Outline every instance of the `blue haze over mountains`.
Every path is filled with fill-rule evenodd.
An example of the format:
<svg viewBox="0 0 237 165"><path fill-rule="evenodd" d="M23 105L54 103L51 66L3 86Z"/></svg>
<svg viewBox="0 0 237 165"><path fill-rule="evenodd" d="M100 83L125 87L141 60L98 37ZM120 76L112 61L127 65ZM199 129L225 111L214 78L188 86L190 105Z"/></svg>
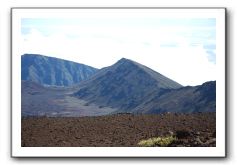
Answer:
<svg viewBox="0 0 237 165"><path fill-rule="evenodd" d="M27 54L22 56L22 116L39 116L43 115L50 116L94 116L118 113L153 114L157 114L170 112L181 113L212 112L216 112L216 82L214 81L204 83L193 87L189 86L185 87L161 74L143 65L131 60L123 58L112 65L98 70L90 66L60 59L39 55Z"/></svg>

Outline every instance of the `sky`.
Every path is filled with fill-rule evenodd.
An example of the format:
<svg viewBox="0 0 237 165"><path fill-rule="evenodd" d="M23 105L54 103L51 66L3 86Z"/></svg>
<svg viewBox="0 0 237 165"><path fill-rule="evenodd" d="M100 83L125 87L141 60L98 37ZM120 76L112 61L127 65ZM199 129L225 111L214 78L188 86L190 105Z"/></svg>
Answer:
<svg viewBox="0 0 237 165"><path fill-rule="evenodd" d="M81 63L94 67L99 68L105 67L113 64L121 58L127 58L143 64L183 85L199 85L207 81L216 80L216 18L166 18L151 16L147 15L143 17L134 15L126 17L119 16L113 17L113 14L106 16L95 13L88 17L56 18L21 18L21 55L28 53L33 53L56 57Z"/></svg>

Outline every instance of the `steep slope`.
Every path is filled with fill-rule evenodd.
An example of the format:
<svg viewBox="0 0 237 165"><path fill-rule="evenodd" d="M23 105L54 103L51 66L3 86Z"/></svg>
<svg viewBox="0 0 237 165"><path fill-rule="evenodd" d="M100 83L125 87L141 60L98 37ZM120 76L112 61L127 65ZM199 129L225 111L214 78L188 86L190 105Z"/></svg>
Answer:
<svg viewBox="0 0 237 165"><path fill-rule="evenodd" d="M121 112L126 112L138 114L157 114L169 112L182 113L205 112L216 112L216 81L207 82L201 85L192 87L190 86L184 87L170 79L136 62L123 58L113 65L99 70L93 75L74 86L46 86L33 81L22 81L21 90L21 99L22 103L21 108L22 112L22 116L52 116L56 117L61 116L65 117L74 116L95 116L106 115ZM44 69L44 62L37 64Z"/></svg>
<svg viewBox="0 0 237 165"><path fill-rule="evenodd" d="M147 98L137 107L132 111L135 113L152 114L156 114L168 112L184 113L205 112L215 112L216 110L216 82L214 81L210 81L212 82L207 82L201 85L192 87L185 87L178 89L171 90L167 92L162 95L161 96L157 95L153 97Z"/></svg>
<svg viewBox="0 0 237 165"><path fill-rule="evenodd" d="M86 65L69 61L51 57L43 56L44 55L30 54L26 54L21 56L21 79L24 80L28 80L36 82L45 85L66 86L68 86L76 84L83 80L87 79L89 77L97 72L97 69Z"/></svg>
<svg viewBox="0 0 237 165"><path fill-rule="evenodd" d="M76 92L74 94L77 98L89 101L90 103L94 103L99 105L108 107L117 108L121 111L130 111L134 108L141 104L143 100L151 95L160 95L164 92L169 89L176 89L182 87L181 85L166 77L138 63L127 59L123 58L113 65L109 67L104 68L99 71L94 75L87 80L79 84L80 89Z"/></svg>

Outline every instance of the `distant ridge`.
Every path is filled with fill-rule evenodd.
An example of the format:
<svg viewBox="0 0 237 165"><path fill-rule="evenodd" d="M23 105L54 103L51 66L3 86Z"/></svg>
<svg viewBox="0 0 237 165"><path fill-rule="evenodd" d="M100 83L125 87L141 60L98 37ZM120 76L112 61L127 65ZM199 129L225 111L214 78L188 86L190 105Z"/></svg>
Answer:
<svg viewBox="0 0 237 165"><path fill-rule="evenodd" d="M25 54L21 56L21 79L24 80L29 80L44 85L65 86L75 85L76 84L86 79L97 72L98 69L82 64L70 61L52 57L36 54Z"/></svg>
<svg viewBox="0 0 237 165"><path fill-rule="evenodd" d="M102 106L107 106L120 109L122 111L127 111L132 109L139 105L145 98L149 97L155 93L159 95L160 94L167 90L180 88L183 86L176 82L164 76L159 73L152 70L151 69L129 59L122 58L117 62L113 65L102 69L81 84L79 84L80 89L76 92L74 94L77 98L86 100L92 103L98 104Z"/></svg>
<svg viewBox="0 0 237 165"><path fill-rule="evenodd" d="M171 90L167 92L160 96L158 95L154 95L143 100L143 102L138 106L131 111L135 113L150 114L157 114L170 112L177 113L186 113L207 112L216 112L216 81L209 81L211 82L206 82L201 85L191 87L191 86L184 87L177 89Z"/></svg>
<svg viewBox="0 0 237 165"><path fill-rule="evenodd" d="M147 114L178 113L216 112L216 81L205 82L201 85L195 86L183 86L159 73L143 65L128 59L122 58L114 64L96 71L92 74L76 85L66 87L64 86L47 85L31 80L22 80L21 86L22 116L52 116L56 117L87 116L96 116L120 113ZM56 59L56 62L52 62L51 58L33 55L33 64L27 67L29 72L34 76L45 75L39 78L47 77L47 74L54 73L58 66L60 66L59 72L67 73L69 67L63 68L68 63L64 60ZM77 66L73 66L78 63L68 62L75 73L77 70ZM60 82L65 77L61 76L58 81Z"/></svg>

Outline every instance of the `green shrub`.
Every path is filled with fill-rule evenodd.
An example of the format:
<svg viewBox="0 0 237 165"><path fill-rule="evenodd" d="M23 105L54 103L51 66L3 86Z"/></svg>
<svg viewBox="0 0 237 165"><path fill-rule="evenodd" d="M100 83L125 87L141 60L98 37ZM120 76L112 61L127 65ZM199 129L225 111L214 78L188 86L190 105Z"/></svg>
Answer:
<svg viewBox="0 0 237 165"><path fill-rule="evenodd" d="M141 140L138 144L139 146L144 147L150 147L157 146L166 147L172 143L172 142L176 140L176 137L172 136L167 136L169 137L156 137L145 140Z"/></svg>

